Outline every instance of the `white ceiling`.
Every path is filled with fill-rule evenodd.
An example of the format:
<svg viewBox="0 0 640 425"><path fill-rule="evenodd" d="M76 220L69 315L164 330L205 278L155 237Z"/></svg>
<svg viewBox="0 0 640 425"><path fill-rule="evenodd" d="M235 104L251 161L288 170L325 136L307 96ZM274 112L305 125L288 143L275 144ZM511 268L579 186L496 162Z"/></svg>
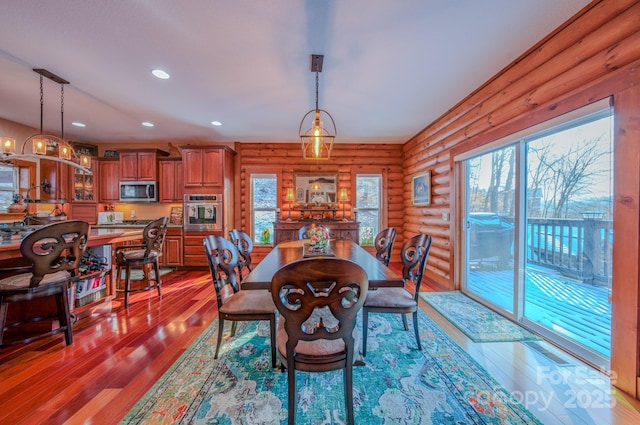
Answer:
<svg viewBox="0 0 640 425"><path fill-rule="evenodd" d="M40 126L39 76L32 68L44 68L71 82L64 90L64 137L89 142L135 140L215 141L219 142L296 141L301 118L315 104L315 74L309 70L310 54L324 54L324 68L320 76L320 108L328 110L337 123L337 143L404 143L585 6L589 0L147 0L125 1L85 0L3 1L0 17L0 117L36 128ZM44 91L44 131L60 134L60 86L45 78ZM149 71L159 67L172 74L169 80L157 80ZM84 130L70 125L73 120L86 123ZM144 120L154 122L154 129L140 126ZM211 120L222 121L222 127L212 127Z"/></svg>

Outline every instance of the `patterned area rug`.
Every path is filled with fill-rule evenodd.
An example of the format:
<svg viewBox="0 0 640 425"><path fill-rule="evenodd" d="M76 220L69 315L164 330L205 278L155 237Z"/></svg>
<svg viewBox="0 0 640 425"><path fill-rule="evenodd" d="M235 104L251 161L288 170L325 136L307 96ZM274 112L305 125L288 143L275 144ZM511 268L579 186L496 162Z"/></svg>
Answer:
<svg viewBox="0 0 640 425"><path fill-rule="evenodd" d="M450 291L448 292L438 292L420 293L421 297L437 311L475 342L496 342L540 340L536 335L468 297L459 291Z"/></svg>
<svg viewBox="0 0 640 425"><path fill-rule="evenodd" d="M374 314L370 317L370 336L365 366L354 367L353 387L355 424L540 424L538 420L520 404L442 331L427 315L420 311L420 329L424 351L416 350L412 330L404 332L398 316ZM231 339L226 331L219 359L213 360L218 322L214 321L124 418L120 424L157 424L164 423L197 424L287 424L287 374L271 368L268 322L239 322L237 334ZM342 371L320 373L297 372L297 424L341 424L345 421Z"/></svg>

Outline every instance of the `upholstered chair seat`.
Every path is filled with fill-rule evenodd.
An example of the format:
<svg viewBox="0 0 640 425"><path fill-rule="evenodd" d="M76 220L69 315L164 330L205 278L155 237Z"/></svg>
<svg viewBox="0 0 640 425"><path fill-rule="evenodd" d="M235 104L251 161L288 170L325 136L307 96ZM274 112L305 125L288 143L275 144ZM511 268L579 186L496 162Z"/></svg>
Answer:
<svg viewBox="0 0 640 425"><path fill-rule="evenodd" d="M33 276L31 272L5 278L0 279L0 290L5 291L9 291L13 289L26 289L30 287L30 283ZM44 286L51 283L69 281L69 273L65 271L61 271L46 275L45 275L38 286Z"/></svg>

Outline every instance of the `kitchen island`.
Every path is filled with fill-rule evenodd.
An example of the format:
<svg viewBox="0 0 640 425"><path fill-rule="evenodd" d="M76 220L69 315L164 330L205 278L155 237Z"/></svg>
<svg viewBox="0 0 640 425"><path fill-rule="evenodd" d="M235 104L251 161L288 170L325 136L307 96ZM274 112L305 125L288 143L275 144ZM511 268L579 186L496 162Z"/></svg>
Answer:
<svg viewBox="0 0 640 425"><path fill-rule="evenodd" d="M104 247L104 251L112 253L109 259L109 272L105 277L106 288L102 291L105 295L88 304L80 307L76 307L74 312L77 318L85 317L95 313L111 312L111 302L116 296L115 286L116 282L115 275L116 270L115 263L115 246L123 244L140 241L142 237L142 228L136 228L124 229L120 228L104 229L96 229L92 228L88 236L87 249ZM20 234L16 234L11 239L3 238L0 242L0 268L14 267L24 265L24 260L20 252ZM8 322L23 320L27 317L36 317L34 311L38 311L38 315L42 315L42 311L53 311L53 299L44 298L28 303L17 303L25 305L18 309L8 310ZM74 299L74 290L70 294L72 306Z"/></svg>
<svg viewBox="0 0 640 425"><path fill-rule="evenodd" d="M91 247L103 245L114 245L130 241L140 240L142 236L142 228L131 228L127 229L121 228L111 228L107 229L103 228L96 229L92 228L89 234L87 247ZM22 258L20 251L20 246L21 242L20 235L15 235L10 239L3 238L0 242L0 261L14 259Z"/></svg>

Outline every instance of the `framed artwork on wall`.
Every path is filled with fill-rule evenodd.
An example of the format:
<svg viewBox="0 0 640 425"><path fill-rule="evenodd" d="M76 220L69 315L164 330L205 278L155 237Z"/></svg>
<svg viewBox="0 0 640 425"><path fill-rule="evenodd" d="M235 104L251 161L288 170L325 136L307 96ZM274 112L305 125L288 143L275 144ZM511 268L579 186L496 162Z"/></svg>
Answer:
<svg viewBox="0 0 640 425"><path fill-rule="evenodd" d="M412 193L412 205L417 206L430 205L431 201L431 175L430 171L418 174L412 177Z"/></svg>

